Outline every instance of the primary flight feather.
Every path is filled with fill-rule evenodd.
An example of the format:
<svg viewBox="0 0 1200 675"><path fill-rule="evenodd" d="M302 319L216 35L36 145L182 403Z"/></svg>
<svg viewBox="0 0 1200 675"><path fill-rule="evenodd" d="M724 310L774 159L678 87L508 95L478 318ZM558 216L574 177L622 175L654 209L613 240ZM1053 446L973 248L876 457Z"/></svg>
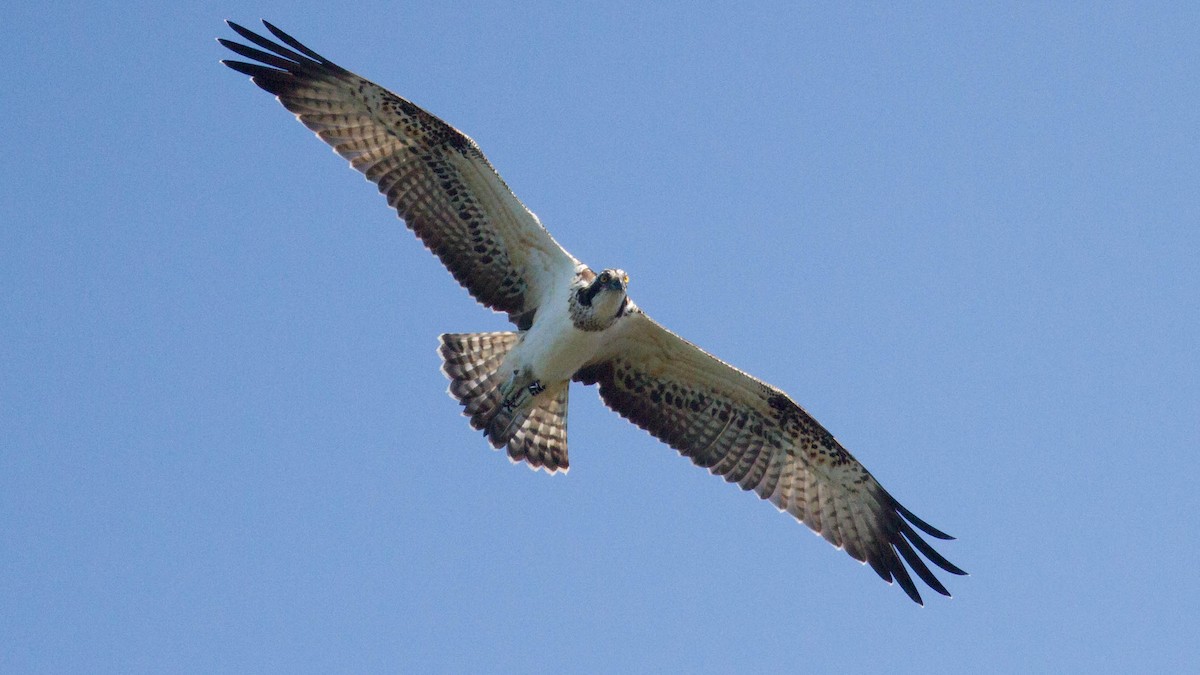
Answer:
<svg viewBox="0 0 1200 675"><path fill-rule="evenodd" d="M552 473L568 469L566 425L570 381L597 385L604 404L706 469L772 502L857 559L870 565L886 582L896 581L917 604L923 602L908 568L938 593L950 595L924 559L953 574L966 574L931 547L920 533L939 539L952 539L902 507L842 445L784 392L717 359L651 320L627 295L628 277L619 269L592 270L563 249L512 192L469 137L405 99L338 66L264 20L275 41L229 21L230 27L251 45L220 39L220 43L248 61L227 60L222 63L252 78L374 184L409 227L480 304L507 314L517 331L442 335L440 351L451 394L462 404L471 424L513 459Z"/></svg>

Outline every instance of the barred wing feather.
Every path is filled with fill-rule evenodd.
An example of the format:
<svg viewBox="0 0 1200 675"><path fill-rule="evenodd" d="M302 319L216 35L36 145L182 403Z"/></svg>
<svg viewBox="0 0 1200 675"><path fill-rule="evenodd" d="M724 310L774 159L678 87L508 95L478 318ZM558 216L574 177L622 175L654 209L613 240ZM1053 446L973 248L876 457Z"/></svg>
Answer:
<svg viewBox="0 0 1200 675"><path fill-rule="evenodd" d="M536 217L519 201L469 137L405 99L331 62L264 20L276 42L229 21L232 29L256 47L222 39L219 43L253 62L227 60L222 63L251 77L255 84L276 96L283 106L376 185L408 226L478 301L497 311L506 312L514 323L525 328L546 293L573 273L578 261L555 242Z"/></svg>
<svg viewBox="0 0 1200 675"><path fill-rule="evenodd" d="M623 324L623 332L602 357L580 370L575 379L586 384L597 384L604 403L699 465L786 511L854 558L870 565L886 582L896 581L916 603L923 603L908 568L938 593L950 595L919 554L952 574L966 574L931 547L920 533L939 539L952 539L902 507L842 445L804 410L781 391L717 359L669 331L639 312Z"/></svg>

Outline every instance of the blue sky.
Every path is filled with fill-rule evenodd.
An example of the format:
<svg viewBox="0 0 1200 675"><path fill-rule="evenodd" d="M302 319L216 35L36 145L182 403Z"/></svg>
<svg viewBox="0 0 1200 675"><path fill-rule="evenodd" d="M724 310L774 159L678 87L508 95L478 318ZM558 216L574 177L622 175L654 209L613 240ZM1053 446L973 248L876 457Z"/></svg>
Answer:
<svg viewBox="0 0 1200 675"><path fill-rule="evenodd" d="M12 3L0 12L5 147L0 242L0 669L6 672L635 670L754 671L1172 670L1197 667L1196 487L1200 438L1200 10L1184 3L865 5L832 9L800 4L470 3L126 3ZM939 548L972 576L946 578L953 600L928 592L925 608L769 506L711 477L602 406L591 389L572 391L569 476L534 474L489 449L447 396L435 350L438 333L505 329L503 319L477 306L390 212L374 189L244 77L218 65L227 17L251 26L261 15L337 62L402 94L469 133L560 242L587 263L629 271L634 299L652 316L715 354L785 389L823 423L911 510L960 538Z"/></svg>

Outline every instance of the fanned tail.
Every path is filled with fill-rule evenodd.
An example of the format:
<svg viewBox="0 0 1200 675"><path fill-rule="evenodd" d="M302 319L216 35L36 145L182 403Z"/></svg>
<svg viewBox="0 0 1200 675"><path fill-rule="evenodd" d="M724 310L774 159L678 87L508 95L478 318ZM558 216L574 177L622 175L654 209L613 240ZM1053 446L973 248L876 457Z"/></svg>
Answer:
<svg viewBox="0 0 1200 675"><path fill-rule="evenodd" d="M536 398L532 407L509 427L514 430L507 440L508 455L515 461L527 461L532 468L544 468L551 473L561 470L565 472L569 467L567 448L567 418L569 382L563 382L556 388L545 391Z"/></svg>
<svg viewBox="0 0 1200 675"><path fill-rule="evenodd" d="M518 335L513 332L442 334L439 352L444 361L442 371L451 381L448 392L464 406L464 414L470 417L472 428L484 429L500 403L502 397L499 388L505 381L504 374L498 371L508 352L517 341Z"/></svg>
<svg viewBox="0 0 1200 675"><path fill-rule="evenodd" d="M494 448L507 447L508 456L515 462L526 461L532 469L544 468L550 473L568 470L566 423L569 382L563 382L532 394L532 401L526 400L514 408L515 402L527 396L519 395L511 398L508 406L504 406L506 391L510 396L531 383L518 382L500 369L508 353L518 340L518 334L510 332L442 334L439 351L444 361L442 369L450 380L449 393L462 404L473 428L483 430Z"/></svg>

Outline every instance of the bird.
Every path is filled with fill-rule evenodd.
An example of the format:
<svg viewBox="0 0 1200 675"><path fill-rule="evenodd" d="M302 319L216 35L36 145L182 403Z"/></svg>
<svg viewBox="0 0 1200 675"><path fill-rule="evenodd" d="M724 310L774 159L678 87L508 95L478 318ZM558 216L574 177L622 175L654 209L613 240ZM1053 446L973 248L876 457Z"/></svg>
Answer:
<svg viewBox="0 0 1200 675"><path fill-rule="evenodd" d="M951 596L925 560L954 575L966 575L922 538L954 539L904 508L835 438L784 391L716 358L652 320L629 296L629 277L621 268L592 269L561 247L529 209L517 198L470 137L410 101L330 61L264 19L270 38L227 20L228 26L248 44L218 37L219 43L245 60L221 60L271 95L375 185L404 222L479 304L508 316L513 331L442 334L438 349L451 394L472 426L514 462L553 474L568 471L567 432L568 396L571 382L597 386L602 403L706 470L769 502L902 589L916 604L924 604L910 571L940 595Z"/></svg>

